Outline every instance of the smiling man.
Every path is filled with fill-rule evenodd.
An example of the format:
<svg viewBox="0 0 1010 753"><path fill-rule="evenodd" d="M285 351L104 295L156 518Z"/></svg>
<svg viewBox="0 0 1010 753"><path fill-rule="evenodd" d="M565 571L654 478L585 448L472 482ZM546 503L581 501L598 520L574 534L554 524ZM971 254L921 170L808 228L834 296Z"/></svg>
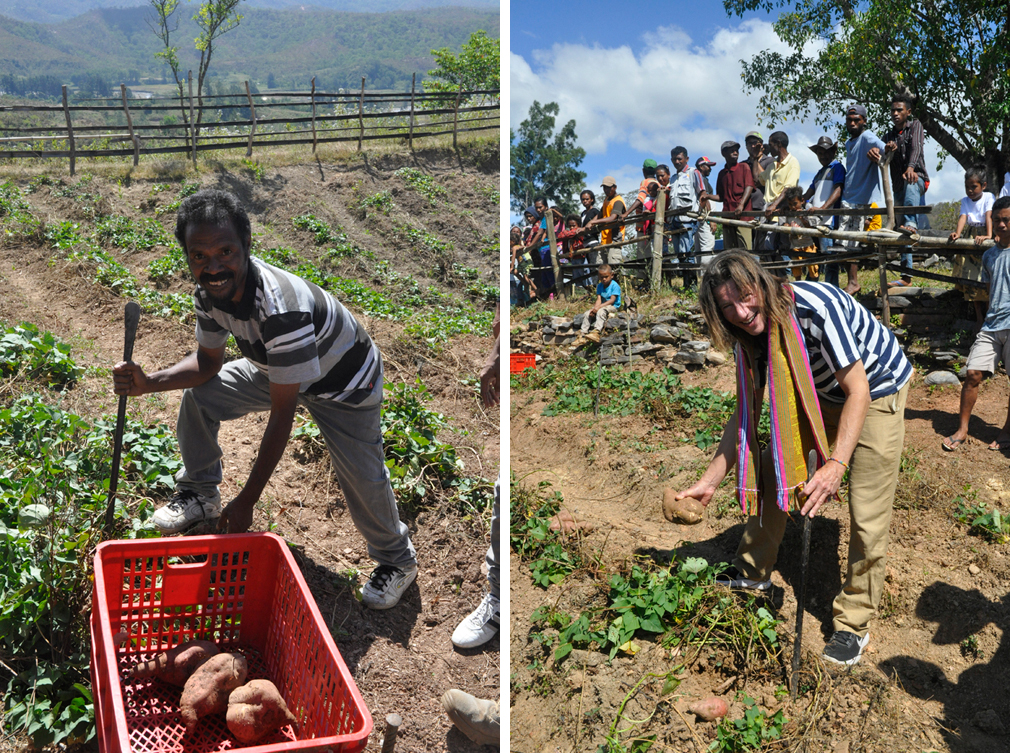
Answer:
<svg viewBox="0 0 1010 753"><path fill-rule="evenodd" d="M156 511L152 521L163 534L182 533L196 524L220 518L219 525L230 533L246 532L252 521L253 509L285 450L298 404L306 408L321 431L352 520L368 544L369 555L379 563L362 592L365 605L380 610L394 606L417 575L416 555L405 525L399 519L382 448L380 413L383 390L383 366L379 350L358 322L335 298L315 285L250 256L251 228L249 217L233 195L219 190L202 190L184 201L177 214L176 235L198 286L195 292L197 350L175 365L148 375L136 363L119 362L113 370L116 395L138 395L184 389L176 429L184 466L176 476L176 493L168 504ZM217 440L220 422L267 410L269 417L251 473L239 493L222 512L219 485L223 477L222 452ZM225 344L231 333L244 358L224 364Z"/></svg>

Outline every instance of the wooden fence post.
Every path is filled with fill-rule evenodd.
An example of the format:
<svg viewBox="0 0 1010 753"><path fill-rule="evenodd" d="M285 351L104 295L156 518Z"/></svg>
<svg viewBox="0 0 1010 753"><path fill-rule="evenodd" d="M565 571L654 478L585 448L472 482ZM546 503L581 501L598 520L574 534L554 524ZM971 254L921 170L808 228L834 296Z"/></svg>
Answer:
<svg viewBox="0 0 1010 753"><path fill-rule="evenodd" d="M887 213L884 227L889 230L893 229L895 225L894 203L890 180L889 164L894 152L889 152L880 160L880 166L885 202ZM882 320L886 328L891 329L890 314L890 307L888 293L886 269L887 259L887 253L884 246L877 245L878 257Z"/></svg>
<svg viewBox="0 0 1010 753"><path fill-rule="evenodd" d="M363 116L363 108L365 84L365 78L363 75L362 79L360 96L359 101L359 132L358 151L362 151L362 144L364 131Z"/></svg>
<svg viewBox="0 0 1010 753"><path fill-rule="evenodd" d="M196 145L196 131L194 113L192 79L192 72L191 69L188 73L189 110L189 119L192 156L192 160L195 168L197 158Z"/></svg>
<svg viewBox="0 0 1010 753"><path fill-rule="evenodd" d="M246 92L250 110L251 120L251 126L246 156L251 158L254 136L256 129L256 117L255 108L248 80L245 83Z"/></svg>
<svg viewBox="0 0 1010 753"><path fill-rule="evenodd" d="M311 108L312 112L311 121L312 136L313 138L312 149L313 155L316 151L317 144L316 119L316 104L315 99L316 77L313 75L311 82L311 91L310 95L311 99Z"/></svg>
<svg viewBox="0 0 1010 753"><path fill-rule="evenodd" d="M416 71L412 76L411 100L410 107L410 116L408 141L410 150L413 151L413 137L414 119L415 99Z"/></svg>
<svg viewBox="0 0 1010 753"><path fill-rule="evenodd" d="M662 275L663 249L665 238L665 211L667 190L662 188L657 195L656 207L655 211L652 256L652 271L650 288L653 293L658 293L661 287Z"/></svg>
<svg viewBox="0 0 1010 753"><path fill-rule="evenodd" d="M548 249L551 265L555 279L555 286L560 300L565 300L564 290L561 281L558 259L557 258L557 242L554 230L554 213L548 208L544 218L548 236Z"/></svg>
<svg viewBox="0 0 1010 753"><path fill-rule="evenodd" d="M75 174L75 143L70 113L68 103L68 96L67 85L62 85L62 99L68 132L68 142L70 154L70 174L73 178Z"/></svg>
<svg viewBox="0 0 1010 753"><path fill-rule="evenodd" d="M133 163L135 167L139 164L139 141L135 134L132 122L132 118L129 109L125 84L121 84L121 96L129 133L130 138L134 148L134 156Z"/></svg>
<svg viewBox="0 0 1010 753"><path fill-rule="evenodd" d="M458 115L459 106L462 89L462 81L460 84L455 103L454 113L453 136L453 147L455 151L457 148L457 137Z"/></svg>

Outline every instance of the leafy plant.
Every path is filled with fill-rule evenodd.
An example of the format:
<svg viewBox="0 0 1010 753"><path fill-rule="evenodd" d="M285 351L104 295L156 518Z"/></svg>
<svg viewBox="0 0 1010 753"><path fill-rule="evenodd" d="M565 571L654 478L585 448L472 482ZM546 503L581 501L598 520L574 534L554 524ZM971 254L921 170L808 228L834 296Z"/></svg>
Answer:
<svg viewBox="0 0 1010 753"><path fill-rule="evenodd" d="M975 659L979 659L981 656L981 651L979 647L977 635L973 634L961 641L959 645L962 656L966 657L970 656Z"/></svg>
<svg viewBox="0 0 1010 753"><path fill-rule="evenodd" d="M306 230L312 233L314 237L314 241L317 246L328 246L327 255L332 257L353 256L361 251L348 241L346 234L338 227L334 228L325 222L310 214L303 214L293 218L292 223L296 229Z"/></svg>
<svg viewBox="0 0 1010 753"><path fill-rule="evenodd" d="M375 209L387 215L392 207L392 197L389 191L381 191L364 198L359 202L359 206L362 210Z"/></svg>
<svg viewBox="0 0 1010 753"><path fill-rule="evenodd" d="M748 696L743 696L742 700L745 708L744 717L734 720L722 719L716 728L716 740L709 745L709 753L742 753L761 749L764 744L780 739L786 720L781 709L769 718L757 705L755 701Z"/></svg>
<svg viewBox="0 0 1010 753"><path fill-rule="evenodd" d="M510 505L510 536L511 548L522 561L529 564L533 583L543 588L562 581L565 577L583 564L579 549L562 536L550 530L550 518L558 513L564 501L559 491L550 491L550 482L541 482L535 490L525 489L513 479L511 484Z"/></svg>
<svg viewBox="0 0 1010 753"><path fill-rule="evenodd" d="M438 206L440 200L445 200L448 195L446 189L436 184L431 176L413 167L404 167L399 169L393 174L397 177L401 178L406 185L419 193L426 198L431 206Z"/></svg>
<svg viewBox="0 0 1010 753"><path fill-rule="evenodd" d="M956 505L953 516L959 522L969 525L970 532L995 543L1005 543L1010 540L1010 520L995 507L989 510L984 502L980 502L970 505L961 498L955 498Z"/></svg>
<svg viewBox="0 0 1010 753"><path fill-rule="evenodd" d="M63 387L73 384L82 372L70 355L70 346L60 341L49 332L40 332L36 325L29 323L23 323L19 326L2 328L0 339L0 374L7 376L22 376L30 380L37 380L51 387Z"/></svg>

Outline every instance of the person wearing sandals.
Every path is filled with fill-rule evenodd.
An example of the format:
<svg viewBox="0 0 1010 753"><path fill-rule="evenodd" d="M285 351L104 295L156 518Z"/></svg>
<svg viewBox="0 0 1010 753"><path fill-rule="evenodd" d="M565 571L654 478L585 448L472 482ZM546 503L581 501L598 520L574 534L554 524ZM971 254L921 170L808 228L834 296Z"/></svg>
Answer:
<svg viewBox="0 0 1010 753"><path fill-rule="evenodd" d="M737 410L726 425L717 452L698 482L675 498L692 498L707 506L723 478L737 466L737 498L749 516L733 565L715 581L729 587L768 591L784 532L790 502L795 498L802 515L814 516L821 506L836 495L848 470L850 532L848 567L843 586L833 603L834 633L822 652L825 660L844 665L857 664L869 640L868 627L883 593L890 520L903 447L905 404L913 369L893 334L864 307L834 285L817 282L782 283L745 251L732 249L714 257L699 287L699 301L714 344L721 349L734 345L737 368ZM756 439L765 394L769 399L771 415L770 442L763 452ZM815 449L819 469L808 479L805 460Z"/></svg>
<svg viewBox="0 0 1010 753"><path fill-rule="evenodd" d="M969 421L978 396L978 390L985 372L994 374L1001 362L1005 369L1010 365L1010 195L993 201L990 220L994 233L995 244L983 253L980 273L989 293L989 306L985 319L968 356L966 377L962 387L959 411L959 426L956 432L942 441L944 450L955 451L967 440ZM1010 404L1004 425L988 449L998 451L1010 449Z"/></svg>

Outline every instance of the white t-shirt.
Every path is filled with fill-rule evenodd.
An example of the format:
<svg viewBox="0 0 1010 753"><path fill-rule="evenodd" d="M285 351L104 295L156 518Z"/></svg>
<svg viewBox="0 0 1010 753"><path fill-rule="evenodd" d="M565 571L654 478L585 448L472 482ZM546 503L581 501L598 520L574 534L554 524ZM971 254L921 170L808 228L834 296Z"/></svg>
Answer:
<svg viewBox="0 0 1010 753"><path fill-rule="evenodd" d="M990 192L983 192L980 198L976 203L966 196L961 200L960 210L960 214L967 215L966 225L980 227L985 227L986 223L985 214L991 211L995 198Z"/></svg>
<svg viewBox="0 0 1010 753"><path fill-rule="evenodd" d="M1004 175L1004 183L999 195L1000 198L1010 196L1010 170Z"/></svg>

